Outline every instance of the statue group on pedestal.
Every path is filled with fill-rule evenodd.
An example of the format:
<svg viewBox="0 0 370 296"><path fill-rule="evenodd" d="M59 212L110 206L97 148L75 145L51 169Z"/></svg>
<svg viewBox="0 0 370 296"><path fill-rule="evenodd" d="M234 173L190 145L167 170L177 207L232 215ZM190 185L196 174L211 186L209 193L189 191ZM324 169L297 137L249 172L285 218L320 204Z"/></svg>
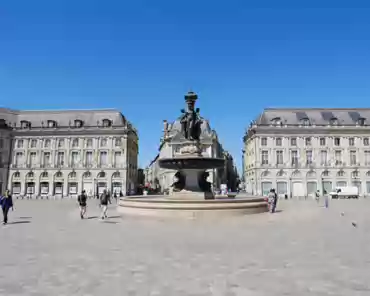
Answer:
<svg viewBox="0 0 370 296"><path fill-rule="evenodd" d="M187 110L182 109L181 111L183 114L180 120L181 126L181 131L185 139L193 141L199 141L201 132L201 128L202 120L199 114L200 109L198 108L194 109L195 105L196 96L192 97L186 97L187 106Z"/></svg>

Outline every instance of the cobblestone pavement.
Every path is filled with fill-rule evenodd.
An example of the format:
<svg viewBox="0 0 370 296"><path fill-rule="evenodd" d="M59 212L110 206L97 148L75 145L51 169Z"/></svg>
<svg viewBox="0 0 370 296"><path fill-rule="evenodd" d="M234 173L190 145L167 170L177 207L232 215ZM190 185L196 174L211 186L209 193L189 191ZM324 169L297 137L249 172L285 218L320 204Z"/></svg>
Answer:
<svg viewBox="0 0 370 296"><path fill-rule="evenodd" d="M281 211L275 214L260 214L221 220L203 221L166 220L126 217L120 218L112 206L109 212L110 218L103 222L97 218L99 211L95 201L90 201L88 212L90 219L80 220L76 204L70 200L16 200L16 210L10 213L10 225L0 226L0 295L8 296L13 295L58 295L167 295L171 296L192 295L248 296L277 295L343 295L347 296L370 295L370 200L350 200L332 201L329 210L319 206L313 201L281 201L278 207Z"/></svg>

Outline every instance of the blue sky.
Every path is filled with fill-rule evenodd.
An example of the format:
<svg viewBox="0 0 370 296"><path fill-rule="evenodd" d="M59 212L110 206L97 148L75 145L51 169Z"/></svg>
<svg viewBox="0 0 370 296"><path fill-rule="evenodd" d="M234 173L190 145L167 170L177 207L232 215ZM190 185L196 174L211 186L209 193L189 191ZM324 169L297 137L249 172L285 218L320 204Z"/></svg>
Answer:
<svg viewBox="0 0 370 296"><path fill-rule="evenodd" d="M370 1L283 1L229 1L191 0L184 1L156 0L113 1L59 0L12 0L0 5L0 105L22 109L99 108L119 108L138 129L140 137L140 165L145 166L156 155L161 134L163 119L174 120L183 106L183 94L191 89L197 92L202 115L209 119L212 127L216 129L225 148L231 151L240 168L242 140L246 125L266 107L368 107L370 95Z"/></svg>

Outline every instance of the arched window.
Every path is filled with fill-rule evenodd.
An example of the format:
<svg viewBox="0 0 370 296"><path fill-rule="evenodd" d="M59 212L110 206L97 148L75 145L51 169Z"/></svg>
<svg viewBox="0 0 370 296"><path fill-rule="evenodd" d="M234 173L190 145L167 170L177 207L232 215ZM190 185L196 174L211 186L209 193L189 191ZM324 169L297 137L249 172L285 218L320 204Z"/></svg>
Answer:
<svg viewBox="0 0 370 296"><path fill-rule="evenodd" d="M83 121L81 120L78 119L74 120L74 127L77 128L81 128L83 125Z"/></svg>
<svg viewBox="0 0 370 296"><path fill-rule="evenodd" d="M88 171L83 174L83 178L91 178L91 172Z"/></svg>
<svg viewBox="0 0 370 296"><path fill-rule="evenodd" d="M330 173L328 170L326 170L322 172L322 177L329 177Z"/></svg>
<svg viewBox="0 0 370 296"><path fill-rule="evenodd" d="M20 172L16 172L13 174L13 178L20 178Z"/></svg>
<svg viewBox="0 0 370 296"><path fill-rule="evenodd" d="M283 125L282 124L282 121L280 117L275 117L277 118L274 118L271 120L272 124L279 126Z"/></svg>
<svg viewBox="0 0 370 296"><path fill-rule="evenodd" d="M41 174L41 178L48 178L48 172L42 172Z"/></svg>
<svg viewBox="0 0 370 296"><path fill-rule="evenodd" d="M105 178L106 176L105 172L100 172L97 177L100 178Z"/></svg>
<svg viewBox="0 0 370 296"><path fill-rule="evenodd" d="M301 124L304 126L309 126L310 124L310 120L308 118L305 118L301 119Z"/></svg>
<svg viewBox="0 0 370 296"><path fill-rule="evenodd" d="M63 175L62 172L58 171L55 175L55 177L60 178L62 178Z"/></svg>
<svg viewBox="0 0 370 296"><path fill-rule="evenodd" d="M47 126L50 128L54 128L57 127L57 122L53 120L48 120L47 122Z"/></svg>
<svg viewBox="0 0 370 296"><path fill-rule="evenodd" d="M361 117L360 117L357 122L358 125L360 126L364 126L365 124L366 119Z"/></svg>
<svg viewBox="0 0 370 296"><path fill-rule="evenodd" d="M112 125L112 121L108 119L103 119L102 122L103 127L111 127Z"/></svg>
<svg viewBox="0 0 370 296"><path fill-rule="evenodd" d="M34 173L33 172L29 172L27 175L27 178L33 178L34 177Z"/></svg>
<svg viewBox="0 0 370 296"><path fill-rule="evenodd" d="M338 119L334 117L330 119L330 125L335 126L339 125L338 124Z"/></svg>
<svg viewBox="0 0 370 296"><path fill-rule="evenodd" d="M344 177L345 176L345 172L343 170L340 170L339 172L338 170L337 177Z"/></svg>
<svg viewBox="0 0 370 296"><path fill-rule="evenodd" d="M112 176L112 178L120 178L120 173L118 172L114 172Z"/></svg>
<svg viewBox="0 0 370 296"><path fill-rule="evenodd" d="M359 172L357 171L353 171L351 174L352 178L355 178L359 177Z"/></svg>
<svg viewBox="0 0 370 296"><path fill-rule="evenodd" d="M76 178L76 172L72 171L74 172L72 172L69 174L69 178L74 179Z"/></svg>
<svg viewBox="0 0 370 296"><path fill-rule="evenodd" d="M21 128L24 129L31 128L31 122L24 120L22 120L21 123Z"/></svg>

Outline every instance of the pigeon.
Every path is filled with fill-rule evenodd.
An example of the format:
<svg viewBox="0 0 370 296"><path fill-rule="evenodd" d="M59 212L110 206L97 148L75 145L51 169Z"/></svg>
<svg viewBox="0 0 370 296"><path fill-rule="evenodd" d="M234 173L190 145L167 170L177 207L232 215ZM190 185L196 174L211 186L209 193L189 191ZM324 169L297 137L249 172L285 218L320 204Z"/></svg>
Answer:
<svg viewBox="0 0 370 296"><path fill-rule="evenodd" d="M341 216L344 216L344 212L341 212Z"/></svg>
<svg viewBox="0 0 370 296"><path fill-rule="evenodd" d="M352 225L355 227L357 227L357 223L354 221L353 220Z"/></svg>

